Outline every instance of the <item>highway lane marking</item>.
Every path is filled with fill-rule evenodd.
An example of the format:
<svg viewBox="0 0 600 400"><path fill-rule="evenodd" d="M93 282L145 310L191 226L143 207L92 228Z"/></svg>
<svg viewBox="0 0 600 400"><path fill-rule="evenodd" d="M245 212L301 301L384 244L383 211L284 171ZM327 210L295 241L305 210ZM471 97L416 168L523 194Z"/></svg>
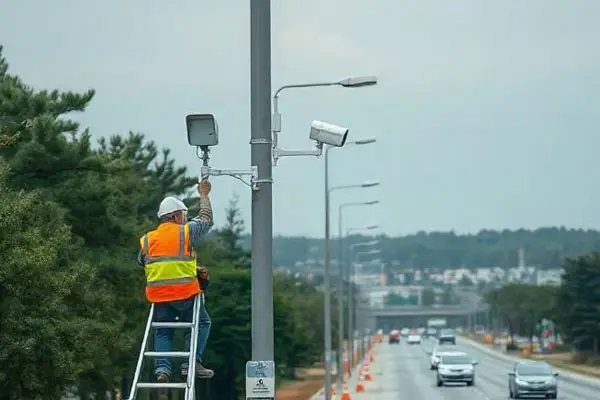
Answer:
<svg viewBox="0 0 600 400"><path fill-rule="evenodd" d="M472 387L473 391L478 394L478 395L482 397L482 399L487 400L493 400L489 397L483 392L478 388L476 387Z"/></svg>
<svg viewBox="0 0 600 400"><path fill-rule="evenodd" d="M476 386L472 387L467 387L475 394L481 397L482 400L492 400L492 398L490 397L480 389ZM420 346L424 354L426 359L430 359L429 353L428 355L427 352L433 350L428 347L426 348L425 344L428 342L425 342ZM434 347L437 343L434 340ZM458 349L461 349L461 346L457 346ZM465 348L463 351L468 352Z"/></svg>

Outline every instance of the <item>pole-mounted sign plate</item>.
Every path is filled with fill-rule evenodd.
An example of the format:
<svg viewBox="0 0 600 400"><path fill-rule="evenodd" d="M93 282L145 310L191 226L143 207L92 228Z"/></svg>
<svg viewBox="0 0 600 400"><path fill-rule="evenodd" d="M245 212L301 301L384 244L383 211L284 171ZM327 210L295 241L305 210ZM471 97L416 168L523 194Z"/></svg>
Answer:
<svg viewBox="0 0 600 400"><path fill-rule="evenodd" d="M246 400L275 400L275 365L274 361L248 361L246 364Z"/></svg>

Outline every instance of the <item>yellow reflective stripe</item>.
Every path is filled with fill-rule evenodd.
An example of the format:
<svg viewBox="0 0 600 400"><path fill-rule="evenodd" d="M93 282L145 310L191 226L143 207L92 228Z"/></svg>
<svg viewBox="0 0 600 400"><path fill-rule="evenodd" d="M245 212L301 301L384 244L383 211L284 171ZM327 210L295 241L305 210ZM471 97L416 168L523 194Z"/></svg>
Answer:
<svg viewBox="0 0 600 400"><path fill-rule="evenodd" d="M186 283L192 282L197 278L193 277L185 277L187 278L167 279L159 280L148 282L147 281L147 286L157 286L168 285Z"/></svg>
<svg viewBox="0 0 600 400"><path fill-rule="evenodd" d="M166 262L161 262L148 265L147 263L145 269L147 282L184 278L196 278L196 265L195 261L168 261Z"/></svg>

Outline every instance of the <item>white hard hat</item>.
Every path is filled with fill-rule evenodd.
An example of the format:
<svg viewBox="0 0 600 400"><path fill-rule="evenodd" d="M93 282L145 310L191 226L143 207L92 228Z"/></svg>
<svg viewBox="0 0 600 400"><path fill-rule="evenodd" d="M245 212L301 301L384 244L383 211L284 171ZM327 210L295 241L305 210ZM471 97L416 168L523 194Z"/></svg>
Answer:
<svg viewBox="0 0 600 400"><path fill-rule="evenodd" d="M159 205L159 209L157 214L158 218L179 211L183 211L187 213L188 209L184 203L180 200L172 196L168 196L163 199Z"/></svg>

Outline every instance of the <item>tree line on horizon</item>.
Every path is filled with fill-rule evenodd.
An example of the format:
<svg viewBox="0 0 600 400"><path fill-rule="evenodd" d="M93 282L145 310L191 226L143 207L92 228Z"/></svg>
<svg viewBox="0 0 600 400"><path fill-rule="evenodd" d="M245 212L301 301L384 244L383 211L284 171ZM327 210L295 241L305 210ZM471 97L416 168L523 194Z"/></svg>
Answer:
<svg viewBox="0 0 600 400"><path fill-rule="evenodd" d="M336 258L340 244L347 253L346 260L353 260L353 255L348 254L349 245L378 239L380 243L377 247L382 252L376 256L388 266L389 272L397 272L407 269L429 269L497 267L504 268L519 266L519 250L523 248L526 265L546 269L560 268L566 258L572 257L600 250L600 231L585 229L570 229L563 227L546 227L533 230L524 229L514 230L483 230L475 234L457 234L453 232L419 232L415 234L395 237L384 235L370 236L354 235L344 238L341 242L335 238L331 241L332 257ZM319 266L324 258L324 239L316 238L277 235L274 239L274 266L293 268L298 262ZM241 245L245 248L250 248L250 237L246 234Z"/></svg>
<svg viewBox="0 0 600 400"><path fill-rule="evenodd" d="M94 97L94 90L81 93L33 89L9 71L0 46L0 363L0 400L61 400L68 392L84 400L126 397L133 377L149 309L144 294L145 280L143 271L135 264L140 236L157 225L156 210L162 198L168 194L184 196L197 180L174 160L168 149L161 149L142 134L132 132L102 138L93 147L91 134L71 119L73 113L84 112ZM213 234L197 248L198 262L209 269L212 281L206 292L207 307L212 319L212 329L204 360L207 367L215 370L214 378L198 387L199 397L205 400L235 400L244 398L245 363L251 357L251 296L250 253L239 245L244 228L235 199L229 205L212 204L218 217L226 207L224 226L213 229ZM323 294L306 280L278 274L274 281L275 339L277 376L294 380L296 368L320 362L323 351ZM185 199L193 216L197 199ZM149 381L152 364L147 362L143 380Z"/></svg>
<svg viewBox="0 0 600 400"><path fill-rule="evenodd" d="M560 286L540 286L515 283L489 290L484 295L485 302L490 306L491 325L497 331L505 330L511 335L517 334L526 337L538 336L542 320L546 319L555 322L556 332L578 353L575 361L584 362L592 355L596 361L600 354L600 275L600 252L594 252L565 260L562 266L563 272Z"/></svg>

